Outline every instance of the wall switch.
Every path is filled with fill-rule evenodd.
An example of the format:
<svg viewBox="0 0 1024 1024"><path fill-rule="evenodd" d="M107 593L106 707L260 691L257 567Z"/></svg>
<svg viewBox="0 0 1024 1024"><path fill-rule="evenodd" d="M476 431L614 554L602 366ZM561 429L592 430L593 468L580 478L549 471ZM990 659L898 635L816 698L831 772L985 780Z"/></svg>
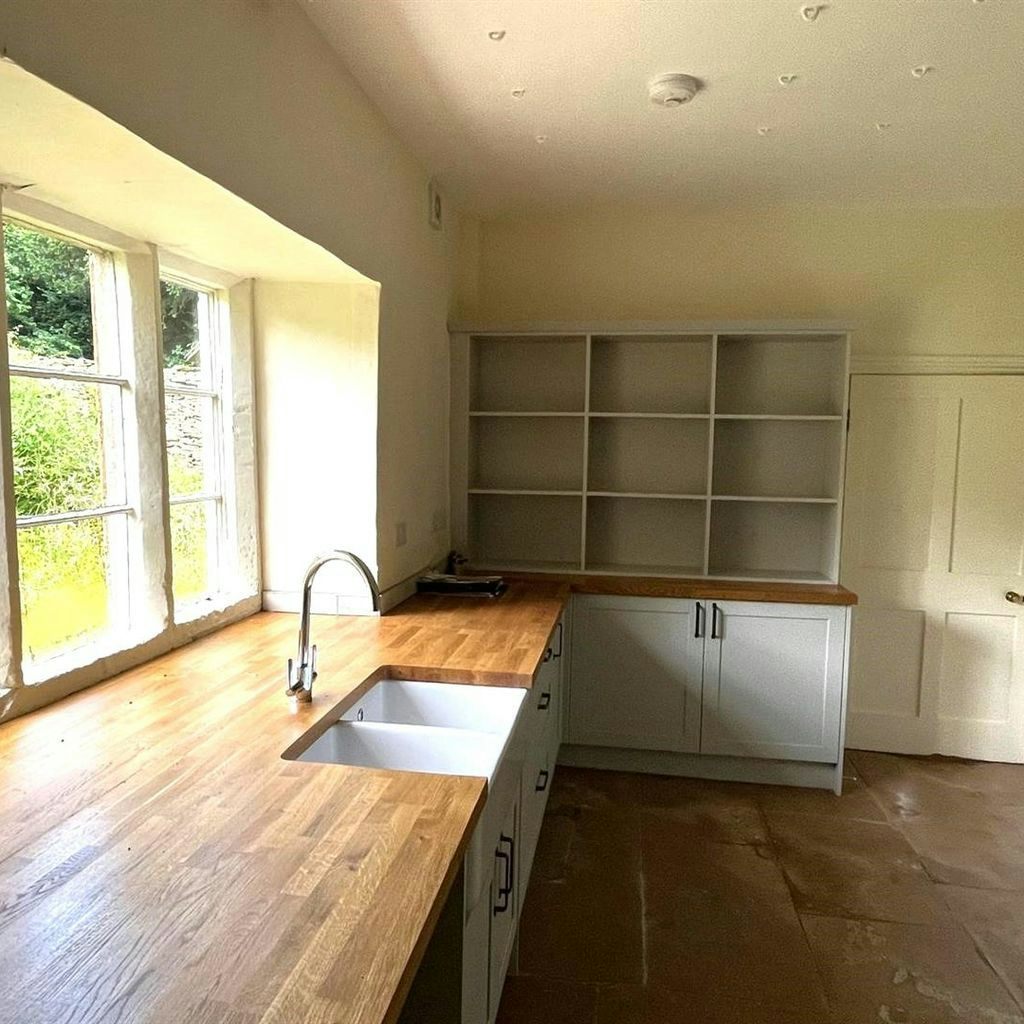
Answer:
<svg viewBox="0 0 1024 1024"><path fill-rule="evenodd" d="M432 526L433 532L437 533L442 532L446 529L447 523L447 511L443 508L437 508L433 515Z"/></svg>
<svg viewBox="0 0 1024 1024"><path fill-rule="evenodd" d="M396 547L403 547L407 542L407 523L403 521L396 524Z"/></svg>

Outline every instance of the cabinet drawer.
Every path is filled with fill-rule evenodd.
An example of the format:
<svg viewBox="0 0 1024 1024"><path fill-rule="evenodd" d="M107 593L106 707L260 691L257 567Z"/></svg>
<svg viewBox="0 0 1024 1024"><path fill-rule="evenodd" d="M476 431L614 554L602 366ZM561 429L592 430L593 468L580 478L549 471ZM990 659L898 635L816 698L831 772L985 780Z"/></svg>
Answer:
<svg viewBox="0 0 1024 1024"><path fill-rule="evenodd" d="M464 857L466 902L465 909L467 919L480 901L488 892L493 870L494 851L497 844L502 823L508 812L508 808L518 801L523 760L510 757L500 768L491 788L485 806Z"/></svg>
<svg viewBox="0 0 1024 1024"><path fill-rule="evenodd" d="M525 894L540 833L553 777L554 761L549 759L546 745L539 745L534 756L524 766L522 781L520 834L521 856L521 902Z"/></svg>

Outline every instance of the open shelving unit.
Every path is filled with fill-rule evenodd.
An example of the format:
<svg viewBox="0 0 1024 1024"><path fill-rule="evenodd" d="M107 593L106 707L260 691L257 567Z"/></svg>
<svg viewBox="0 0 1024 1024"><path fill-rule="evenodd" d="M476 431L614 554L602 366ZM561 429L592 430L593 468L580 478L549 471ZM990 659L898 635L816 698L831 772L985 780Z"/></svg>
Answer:
<svg viewBox="0 0 1024 1024"><path fill-rule="evenodd" d="M781 329L522 332L466 332L453 335L452 440L453 534L475 568L762 580L835 582L838 570L846 423L849 337L845 330L811 326Z"/></svg>

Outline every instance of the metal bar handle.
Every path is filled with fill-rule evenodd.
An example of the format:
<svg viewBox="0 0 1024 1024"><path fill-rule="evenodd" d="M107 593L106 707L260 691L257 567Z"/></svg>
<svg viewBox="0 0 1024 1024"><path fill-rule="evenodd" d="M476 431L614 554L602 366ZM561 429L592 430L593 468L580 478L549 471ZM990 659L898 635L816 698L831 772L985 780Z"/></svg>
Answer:
<svg viewBox="0 0 1024 1024"><path fill-rule="evenodd" d="M495 915L506 912L509 910L511 889L508 887L507 882L510 872L510 854L504 852L499 849L495 853L496 858L503 862L506 882L500 885L497 897L497 901L493 906L493 912Z"/></svg>
<svg viewBox="0 0 1024 1024"><path fill-rule="evenodd" d="M721 611L717 603L712 603L712 620L711 639L721 639L720 620Z"/></svg>
<svg viewBox="0 0 1024 1024"><path fill-rule="evenodd" d="M494 914L503 913L509 909L514 877L514 860L515 846L514 839L502 833L499 837L499 843L495 853L497 859L503 861L505 878L503 884L499 885L498 900L493 909ZM508 854L501 850L501 844L508 844Z"/></svg>
<svg viewBox="0 0 1024 1024"><path fill-rule="evenodd" d="M695 602L695 621L694 638L702 638L704 635L704 609L701 602Z"/></svg>

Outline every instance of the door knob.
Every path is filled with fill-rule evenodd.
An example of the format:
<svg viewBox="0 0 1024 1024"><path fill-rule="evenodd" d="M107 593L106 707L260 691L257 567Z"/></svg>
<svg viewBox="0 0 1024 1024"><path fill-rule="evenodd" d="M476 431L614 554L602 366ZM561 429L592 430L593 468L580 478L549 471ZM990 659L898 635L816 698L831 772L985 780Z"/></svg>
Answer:
<svg viewBox="0 0 1024 1024"><path fill-rule="evenodd" d="M1005 593L1005 599L1012 604L1024 605L1024 596L1020 593L1011 590Z"/></svg>

